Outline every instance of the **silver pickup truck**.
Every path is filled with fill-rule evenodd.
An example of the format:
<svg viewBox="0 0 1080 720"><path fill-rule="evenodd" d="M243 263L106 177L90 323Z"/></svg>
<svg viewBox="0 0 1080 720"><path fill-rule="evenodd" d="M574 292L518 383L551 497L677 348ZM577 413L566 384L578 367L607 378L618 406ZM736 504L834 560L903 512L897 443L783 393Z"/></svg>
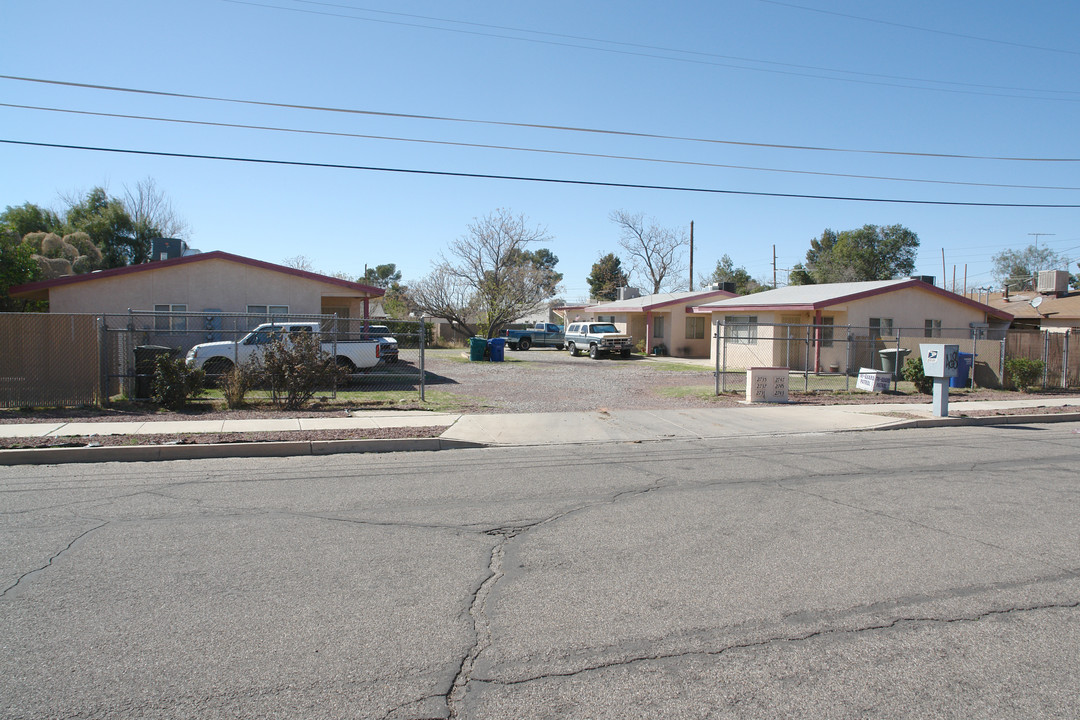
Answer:
<svg viewBox="0 0 1080 720"><path fill-rule="evenodd" d="M631 335L620 334L618 330L612 323L604 322L583 322L570 324L566 329L564 341L571 356L578 356L580 351L587 351L591 358L596 359L601 355L618 353L623 358L629 357L633 348L633 339Z"/></svg>

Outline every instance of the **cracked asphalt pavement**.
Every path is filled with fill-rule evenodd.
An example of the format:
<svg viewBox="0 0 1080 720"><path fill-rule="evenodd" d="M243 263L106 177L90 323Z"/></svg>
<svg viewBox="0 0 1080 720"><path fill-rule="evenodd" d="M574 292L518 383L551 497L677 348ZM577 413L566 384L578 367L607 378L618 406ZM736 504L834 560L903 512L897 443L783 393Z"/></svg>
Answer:
<svg viewBox="0 0 1080 720"><path fill-rule="evenodd" d="M182 461L53 467L0 467L0 716L7 718L795 718L1072 718L1080 715L1080 424L1065 423L592 446L481 449L392 455Z"/></svg>

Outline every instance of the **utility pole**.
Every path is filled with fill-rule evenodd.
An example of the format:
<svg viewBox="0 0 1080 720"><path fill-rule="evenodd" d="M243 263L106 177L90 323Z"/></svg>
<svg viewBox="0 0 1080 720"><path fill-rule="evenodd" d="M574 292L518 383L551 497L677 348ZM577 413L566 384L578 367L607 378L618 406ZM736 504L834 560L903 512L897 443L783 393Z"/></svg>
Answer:
<svg viewBox="0 0 1080 720"><path fill-rule="evenodd" d="M1051 233L1028 233L1029 236L1035 236L1034 246L1037 255L1038 247L1038 238L1041 236L1053 236L1057 234Z"/></svg>
<svg viewBox="0 0 1080 720"><path fill-rule="evenodd" d="M689 266L689 286L690 292L694 290L693 266L694 246L694 221L690 221L690 243Z"/></svg>
<svg viewBox="0 0 1080 720"><path fill-rule="evenodd" d="M777 258L776 253L776 247L774 243L773 246L773 289L777 289L777 269L776 262Z"/></svg>

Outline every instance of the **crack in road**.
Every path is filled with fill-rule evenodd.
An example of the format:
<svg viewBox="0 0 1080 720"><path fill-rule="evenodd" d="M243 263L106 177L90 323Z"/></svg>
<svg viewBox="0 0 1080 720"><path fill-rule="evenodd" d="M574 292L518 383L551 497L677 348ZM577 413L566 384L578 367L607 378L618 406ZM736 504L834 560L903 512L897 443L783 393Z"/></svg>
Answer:
<svg viewBox="0 0 1080 720"><path fill-rule="evenodd" d="M888 630L903 625L969 623L979 622L993 616L1061 609L1080 609L1080 601L1069 603L1054 603L989 610L975 615L951 617L898 617L888 622L847 629L824 629L793 636L775 636L752 642L736 643L712 650L694 650L638 656L589 666L570 671L548 673L512 680L501 680L493 678L473 678L474 682L504 687L517 686L552 679L573 677L597 671L651 662L691 657L718 657L733 651L766 647L777 644L806 642L820 637L851 635Z"/></svg>
<svg viewBox="0 0 1080 720"><path fill-rule="evenodd" d="M585 510L600 506L613 504L661 489L662 476L657 475L648 486L618 492L609 498L582 504L531 523L487 529L484 534L494 537L496 541L492 549L486 575L471 597L468 613L473 623L473 643L465 654L445 697L450 720L464 717L466 695L473 680L475 665L480 656L493 642L487 609L487 603L495 587L504 575L503 562L507 545L513 540L527 532Z"/></svg>
<svg viewBox="0 0 1080 720"><path fill-rule="evenodd" d="M900 517L887 512L849 503L814 492L805 489L786 487L781 480L776 480L775 485L782 490L816 498L827 503L917 527L952 538L974 543L1026 560L1040 563L1066 573L1073 573L1073 570L1041 557L1034 557L1023 553L1019 553L1012 549L970 536L957 533L910 518Z"/></svg>
<svg viewBox="0 0 1080 720"><path fill-rule="evenodd" d="M39 567L24 573L17 578L14 583L0 592L0 598L5 597L9 591L14 590L24 580L35 574L42 572L51 566L55 560L71 549L78 542L90 534L111 523L106 521L88 529L77 536L72 540L63 548L48 558L45 564Z"/></svg>

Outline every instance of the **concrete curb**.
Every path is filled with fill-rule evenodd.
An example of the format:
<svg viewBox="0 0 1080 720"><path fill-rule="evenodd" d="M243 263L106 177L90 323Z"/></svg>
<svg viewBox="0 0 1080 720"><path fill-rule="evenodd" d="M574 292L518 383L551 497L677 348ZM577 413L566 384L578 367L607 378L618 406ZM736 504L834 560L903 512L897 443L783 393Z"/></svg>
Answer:
<svg viewBox="0 0 1080 720"><path fill-rule="evenodd" d="M896 422L881 426L858 430L868 432L890 430L922 428L931 428L951 426L975 426L1017 424L1074 422L1080 421L1080 413L1046 413L1026 415L1008 415L965 417L932 418L900 420Z"/></svg>
<svg viewBox="0 0 1080 720"><path fill-rule="evenodd" d="M412 452L484 447L483 443L437 438L364 439L325 441L254 442L176 445L116 446L61 448L37 448L0 450L0 465L56 464L98 462L149 462L169 460L236 458L247 457L286 457L348 453L375 453Z"/></svg>

